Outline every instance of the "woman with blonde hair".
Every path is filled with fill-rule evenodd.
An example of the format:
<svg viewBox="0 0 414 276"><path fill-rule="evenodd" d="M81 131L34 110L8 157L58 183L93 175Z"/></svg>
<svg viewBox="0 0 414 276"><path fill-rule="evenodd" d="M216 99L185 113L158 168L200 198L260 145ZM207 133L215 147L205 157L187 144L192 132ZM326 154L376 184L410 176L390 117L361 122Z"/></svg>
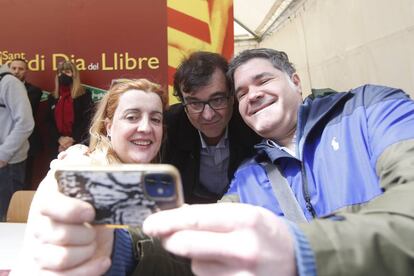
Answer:
<svg viewBox="0 0 414 276"><path fill-rule="evenodd" d="M133 80L125 80L112 86L109 92L102 98L94 115L90 129L90 137L89 154L104 154L107 163L152 163L160 161L159 154L164 128L163 123L163 114L167 107L168 100L167 95L160 85L151 82L145 79L137 79ZM127 91L144 91L148 95L135 96L143 99L136 99L145 104L150 103L152 98L159 99L161 104L159 110L152 110L148 115L148 126L140 126L141 131L146 127L153 128L156 137L151 137L142 131L142 134L136 135L133 128L136 121L143 118L142 110L135 109L131 109L122 114L115 113L117 109L122 107L120 104L120 99ZM136 153L143 153L145 148L149 149L154 156L149 160ZM155 108L151 104L148 108ZM131 102L135 98L131 96ZM128 104L135 104L133 101ZM116 128L116 132L111 130ZM116 117L117 115L122 117Z"/></svg>
<svg viewBox="0 0 414 276"><path fill-rule="evenodd" d="M39 275L43 273L57 275L102 275L110 267L110 258L114 244L114 230L103 226L92 226L88 223L94 220L95 214L93 206L76 198L68 197L59 192L54 175L53 169L70 163L81 164L88 164L92 163L104 165L116 163L146 163L155 162L163 139L163 114L167 107L167 95L160 86L145 79L125 81L114 85L101 100L96 111L90 131L91 136L90 145L86 153L81 149L74 147L70 148L65 158L51 164L51 170L39 186L31 206L30 213L25 235L25 239L20 263L26 264L15 268L10 275ZM129 235L124 230L123 235Z"/></svg>
<svg viewBox="0 0 414 276"><path fill-rule="evenodd" d="M80 79L79 72L74 64L69 61L65 61L58 64L55 79L55 90L48 96L49 112L48 118L51 138L54 143L52 143L54 157L57 153L66 149L76 143L87 141L88 137L88 129L90 122L90 116L93 106L92 98L90 91L82 87Z"/></svg>

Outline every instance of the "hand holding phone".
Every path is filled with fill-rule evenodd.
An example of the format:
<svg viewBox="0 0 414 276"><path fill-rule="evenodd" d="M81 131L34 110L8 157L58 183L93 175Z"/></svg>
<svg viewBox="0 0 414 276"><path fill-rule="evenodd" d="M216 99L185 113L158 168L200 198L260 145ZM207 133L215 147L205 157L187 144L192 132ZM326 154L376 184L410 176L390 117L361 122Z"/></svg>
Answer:
<svg viewBox="0 0 414 276"><path fill-rule="evenodd" d="M70 166L57 170L55 174L60 191L68 196L84 200L95 207L96 215L94 223L99 224L125 225L140 226L147 217L154 212L164 209L169 209L178 207L183 204L183 199L181 181L179 173L176 168L170 165L160 164L119 164L121 165L99 166Z"/></svg>

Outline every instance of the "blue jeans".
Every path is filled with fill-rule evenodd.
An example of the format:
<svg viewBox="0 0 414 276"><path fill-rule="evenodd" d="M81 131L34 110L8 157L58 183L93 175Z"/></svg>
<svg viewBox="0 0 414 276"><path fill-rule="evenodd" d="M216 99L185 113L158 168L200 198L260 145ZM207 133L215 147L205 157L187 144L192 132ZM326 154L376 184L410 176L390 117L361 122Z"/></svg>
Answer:
<svg viewBox="0 0 414 276"><path fill-rule="evenodd" d="M0 169L0 221L5 221L8 207L11 197L15 191L22 190L24 186L25 178L26 160L18 163L12 164L8 164Z"/></svg>

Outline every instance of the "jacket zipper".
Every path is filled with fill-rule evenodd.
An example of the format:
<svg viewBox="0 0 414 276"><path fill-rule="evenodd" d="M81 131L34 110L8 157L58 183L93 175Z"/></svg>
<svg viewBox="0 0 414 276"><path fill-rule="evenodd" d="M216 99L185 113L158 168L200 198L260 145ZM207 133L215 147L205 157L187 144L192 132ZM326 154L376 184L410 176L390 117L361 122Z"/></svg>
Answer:
<svg viewBox="0 0 414 276"><path fill-rule="evenodd" d="M302 182L303 194L305 201L306 208L313 218L317 218L317 216L314 207L312 206L310 197L308 189L308 184L305 170L302 161L300 165L301 167Z"/></svg>

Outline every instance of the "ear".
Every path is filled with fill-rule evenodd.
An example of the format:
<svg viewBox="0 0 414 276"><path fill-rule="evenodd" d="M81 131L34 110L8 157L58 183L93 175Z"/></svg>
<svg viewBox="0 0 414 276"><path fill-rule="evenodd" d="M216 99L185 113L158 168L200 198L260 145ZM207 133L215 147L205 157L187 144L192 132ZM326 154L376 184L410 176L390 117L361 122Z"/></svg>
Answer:
<svg viewBox="0 0 414 276"><path fill-rule="evenodd" d="M111 136L111 130L112 122L109 118L105 118L104 122L106 130L107 135Z"/></svg>
<svg viewBox="0 0 414 276"><path fill-rule="evenodd" d="M291 78L292 81L298 90L299 93L302 94L301 81L299 75L296 73L294 73Z"/></svg>

